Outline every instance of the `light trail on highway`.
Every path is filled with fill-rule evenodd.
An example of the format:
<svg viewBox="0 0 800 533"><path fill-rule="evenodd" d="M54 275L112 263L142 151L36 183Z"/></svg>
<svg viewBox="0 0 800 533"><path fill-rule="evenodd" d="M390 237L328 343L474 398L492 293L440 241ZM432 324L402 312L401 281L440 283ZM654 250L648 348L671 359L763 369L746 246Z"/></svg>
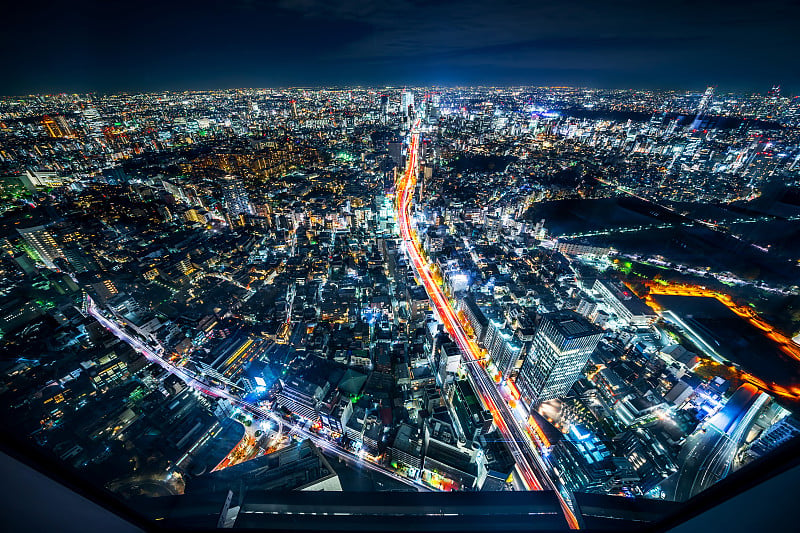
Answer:
<svg viewBox="0 0 800 533"><path fill-rule="evenodd" d="M472 385L492 414L496 425L506 440L524 483L529 490L552 490L558 498L565 518L570 528L579 529L580 525L571 496L566 489L551 478L548 469L530 437L519 425L509 407L500 394L494 382L480 364L470 364L482 358L477 344L465 332L452 307L433 277L427 262L423 259L418 241L412 231L409 215L416 182L419 141L419 119L411 129L407 166L397 185L396 196L396 207L399 223L400 235L411 263L423 285L435 310L448 332L460 349L465 369Z"/></svg>
<svg viewBox="0 0 800 533"><path fill-rule="evenodd" d="M769 400L769 395L762 393L758 393L753 405L749 408L730 435L724 434L721 443L707 459L700 473L699 480L696 480L692 490L693 495L698 493L724 478L729 474L732 468L737 450L744 439L754 420L764 406Z"/></svg>
<svg viewBox="0 0 800 533"><path fill-rule="evenodd" d="M459 347L470 382L492 414L495 423L507 442L525 486L530 490L552 490L558 499L567 524L573 529L580 529L580 524L571 495L562 484L551 477L548 468L531 438L519 425L510 408L500 394L495 383L480 364L474 364L482 357L477 344L466 334L451 305L434 279L427 263L423 260L419 244L412 234L409 218L409 212L416 182L416 173L419 142L419 133L412 129L408 165L398 184L396 203L401 235L409 258L445 328ZM208 396L225 399L256 417L284 422L277 414L246 402L223 388L201 381L189 370L173 365L154 349L105 316L87 295L87 312L105 327L152 362L157 364L183 381L192 388ZM431 490L418 481L409 479L353 453L294 424L287 424L289 428L305 438L311 439L314 444L346 462L365 467L420 490Z"/></svg>
<svg viewBox="0 0 800 533"><path fill-rule="evenodd" d="M176 376L189 386L203 394L211 397L224 399L259 419L268 419L278 423L279 427L287 426L288 430L310 440L317 446L347 463L359 466L392 478L419 491L430 491L431 489L419 482L398 474L391 470L368 460L310 432L297 424L289 423L275 413L244 401L223 388L202 381L196 378L193 373L182 367L177 366L166 360L154 349L136 337L131 335L116 323L105 316L91 298L87 295L86 308L88 313L119 339L125 342L150 361L158 365L168 372ZM177 462L182 463L183 459Z"/></svg>
<svg viewBox="0 0 800 533"><path fill-rule="evenodd" d="M728 476L733 468L737 452L756 418L770 399L768 394L758 392L752 404L747 410L735 423L735 427L727 431L716 426L712 422L701 426L689 437L681 455L683 459L674 488L675 492L674 497L675 501L685 501L703 491Z"/></svg>

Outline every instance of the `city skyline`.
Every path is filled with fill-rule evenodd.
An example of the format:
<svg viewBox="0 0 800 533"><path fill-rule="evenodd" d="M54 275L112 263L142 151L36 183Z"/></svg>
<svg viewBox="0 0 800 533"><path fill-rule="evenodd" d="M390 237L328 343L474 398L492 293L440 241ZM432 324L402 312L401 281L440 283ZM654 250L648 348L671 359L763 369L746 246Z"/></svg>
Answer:
<svg viewBox="0 0 800 533"><path fill-rule="evenodd" d="M615 529L677 517L691 504L767 464L800 438L800 206L800 100L776 85L757 93L728 92L712 85L693 91L536 87L412 87L408 86L49 95L0 99L0 426L22 449L43 454L126 508L166 527L259 527L296 518L300 503L316 498L331 524L383 513L420 518L420 510L434 505L445 524L507 519L546 529Z"/></svg>

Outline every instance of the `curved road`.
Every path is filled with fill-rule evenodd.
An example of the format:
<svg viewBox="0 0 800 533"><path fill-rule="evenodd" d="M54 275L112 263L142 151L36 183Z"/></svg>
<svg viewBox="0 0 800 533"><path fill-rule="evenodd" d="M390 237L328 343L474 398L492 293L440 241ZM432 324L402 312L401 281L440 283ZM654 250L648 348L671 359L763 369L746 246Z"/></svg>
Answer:
<svg viewBox="0 0 800 533"><path fill-rule="evenodd" d="M682 461L675 488L674 501L685 501L726 477L733 467L737 452L744 440L755 418L769 399L769 394L759 393L753 404L742 416L729 435L708 422L688 438L680 457Z"/></svg>
<svg viewBox="0 0 800 533"><path fill-rule="evenodd" d="M164 359L160 353L136 337L131 335L124 329L104 315L87 294L87 310L89 314L121 340L128 344L152 362L157 364L186 383L190 387L208 396L216 398L224 398L259 419L270 419L286 426L297 434L309 439L321 449L347 462L354 463L399 481L420 491L430 491L431 489L419 482L397 474L393 471L370 461L310 432L296 424L287 423L279 416L272 412L246 402L222 388L201 381L192 373L184 368L179 367Z"/></svg>

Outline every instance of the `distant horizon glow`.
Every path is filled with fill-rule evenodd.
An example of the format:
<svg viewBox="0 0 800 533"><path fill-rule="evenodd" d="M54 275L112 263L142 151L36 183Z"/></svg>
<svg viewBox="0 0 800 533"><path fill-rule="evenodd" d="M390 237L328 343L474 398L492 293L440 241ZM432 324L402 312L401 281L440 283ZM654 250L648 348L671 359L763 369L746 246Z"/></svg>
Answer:
<svg viewBox="0 0 800 533"><path fill-rule="evenodd" d="M780 1L765 9L750 9L751 4L709 1L659 6L650 4L615 6L580 0L557 6L524 4L501 0L488 7L477 0L421 6L405 1L382 4L329 3L318 0L299 2L238 0L221 6L206 1L130 6L122 2L97 6L95 2L80 1L41 7L32 3L15 6L14 20L0 36L4 54L0 95L100 92L150 92L164 90L200 90L252 87L457 85L511 85L698 89L714 84L722 90L765 92L780 83L784 94L795 94L800 87L800 71L793 68L799 38L792 24L800 18L800 4ZM63 45L54 46L52 27L41 23L42 16L58 22L58 33L65 38ZM757 43L769 43L769 55Z"/></svg>

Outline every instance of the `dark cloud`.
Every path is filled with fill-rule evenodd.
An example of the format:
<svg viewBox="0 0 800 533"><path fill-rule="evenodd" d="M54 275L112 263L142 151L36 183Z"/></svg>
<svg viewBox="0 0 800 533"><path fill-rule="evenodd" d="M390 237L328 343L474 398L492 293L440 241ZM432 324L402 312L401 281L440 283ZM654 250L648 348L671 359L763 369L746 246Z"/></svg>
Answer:
<svg viewBox="0 0 800 533"><path fill-rule="evenodd" d="M593 84L611 86L699 87L710 83L733 88L762 89L776 82L790 89L800 89L800 71L797 67L799 4L795 2L711 2L707 1L649 2L623 0L547 2L503 0L485 1L441 1L395 0L388 2L305 0L278 0L192 1L179 0L164 2L59 2L49 6L36 3L21 4L11 11L1 27L0 92L7 94L41 91L107 90L375 83Z"/></svg>

